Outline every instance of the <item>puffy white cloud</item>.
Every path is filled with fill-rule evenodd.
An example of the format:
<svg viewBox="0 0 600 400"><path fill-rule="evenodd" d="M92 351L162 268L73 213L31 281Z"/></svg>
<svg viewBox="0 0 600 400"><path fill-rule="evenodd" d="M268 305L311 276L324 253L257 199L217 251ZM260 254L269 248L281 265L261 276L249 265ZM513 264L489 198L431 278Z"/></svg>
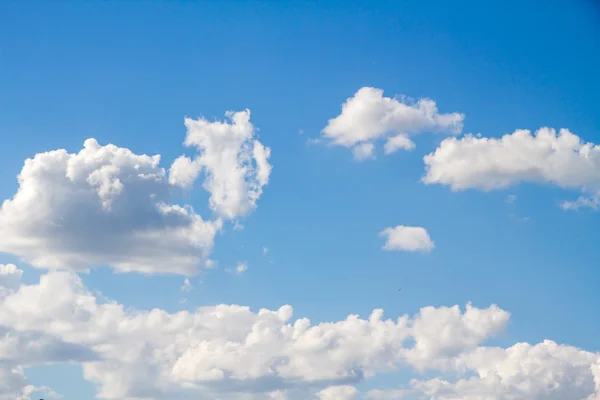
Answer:
<svg viewBox="0 0 600 400"><path fill-rule="evenodd" d="M352 148L355 158L360 159L371 158L374 148L374 143L381 139L388 138L384 148L386 155L401 149L410 150L414 147L414 143L409 139L409 135L414 135L424 132L443 132L453 134L459 134L462 130L464 115L458 113L440 114L434 101L424 98L411 105L405 98L396 98L384 97L383 90L370 87L363 87L343 104L341 114L330 120L322 132L323 136L333 144Z"/></svg>
<svg viewBox="0 0 600 400"><path fill-rule="evenodd" d="M384 146L384 150L385 154L390 154L395 152L400 149L403 149L409 151L415 149L415 144L405 135L398 135L389 138L386 142Z"/></svg>
<svg viewBox="0 0 600 400"><path fill-rule="evenodd" d="M448 185L454 190L462 190L472 188L486 191L506 188L522 182L546 183L569 189L578 189L592 196L592 199L581 198L575 202L566 203L563 208L576 208L582 206L596 207L598 203L597 197L600 192L600 146L584 142L576 135L563 128L558 133L553 129L544 127L533 133L528 130L517 130L500 138L487 138L469 135L459 138L446 138L434 152L425 156L426 174L422 179L424 183Z"/></svg>
<svg viewBox="0 0 600 400"><path fill-rule="evenodd" d="M318 396L320 400L352 400L357 398L359 394L358 390L355 387L346 385L341 385L339 386L332 386L328 388L322 390L318 392Z"/></svg>
<svg viewBox="0 0 600 400"><path fill-rule="evenodd" d="M527 343L519 343L507 349L493 347L476 349L460 355L455 361L458 369L465 369L470 372L474 372L475 376L461 379L455 382L437 378L421 382L416 380L411 384L432 398L443 400L463 399L468 400L494 400L499 398L521 400L532 400L595 399L600 394L597 390L593 368L597 366L600 355L569 346L560 345L548 340L533 346Z"/></svg>
<svg viewBox="0 0 600 400"><path fill-rule="evenodd" d="M414 317L403 316L395 320L383 319L383 310L375 310L367 320L353 314L345 320L315 324L304 318L292 321L292 307L284 306L276 310L261 309L258 313L237 305L221 305L200 308L193 312L168 313L162 310L140 311L126 309L120 304L101 300L85 288L79 277L73 273L57 271L42 276L38 284L22 285L10 290L0 301L0 323L16 335L23 335L20 341L26 348L30 340L29 333L43 327L45 336L59 338L63 351L48 351L57 346L51 341L42 341L40 346L32 346L33 352L21 351L11 343L0 347L12 355L17 366L39 360L55 362L71 360L83 364L84 378L98 385L98 397L107 399L161 398L191 398L225 399L235 395L247 395L251 399L287 398L294 399L325 398L336 394L352 396L353 390L345 387L381 372L391 371L404 365L415 366L414 360L434 360L450 357L460 349L477 346L503 327L508 319L508 313L494 306L481 310L470 306L462 314L458 308L424 309ZM450 330L447 339L435 344L425 336L431 333L422 327L428 324ZM458 344L452 342L452 334L461 334ZM418 345L410 346L411 340Z"/></svg>
<svg viewBox="0 0 600 400"><path fill-rule="evenodd" d="M69 153L65 150L56 150L38 154L27 160L18 177L19 189L12 199L5 200L0 209L0 251L14 254L36 267L45 268L69 268L75 270L86 270L93 265L108 265L119 271L159 272L193 274L212 249L214 237L221 225L221 221L207 222L195 213L191 207L169 204L170 193L165 170L159 167L160 156L137 155L127 149L110 144L102 147L95 139L87 139L79 153Z"/></svg>
<svg viewBox="0 0 600 400"><path fill-rule="evenodd" d="M374 145L371 143L362 143L358 144L352 149L354 158L357 160L365 160L370 158L374 158L373 154L374 150Z"/></svg>
<svg viewBox="0 0 600 400"><path fill-rule="evenodd" d="M185 123L187 130L184 146L195 147L199 153L193 160L186 156L181 156L173 162L169 172L169 180L171 184L187 188L204 172L206 176L203 186L210 194L210 207L223 218L233 219L247 215L255 208L264 186L268 184L272 167L269 161L271 151L255 138L256 130L250 121L250 110L238 112L227 111L226 116L230 121L210 121L204 118L194 119L186 118Z"/></svg>
<svg viewBox="0 0 600 400"><path fill-rule="evenodd" d="M434 248L434 244L425 228L421 227L407 226L399 225L395 227L389 227L380 232L379 235L386 238L386 242L383 247L385 250L396 251L430 251Z"/></svg>

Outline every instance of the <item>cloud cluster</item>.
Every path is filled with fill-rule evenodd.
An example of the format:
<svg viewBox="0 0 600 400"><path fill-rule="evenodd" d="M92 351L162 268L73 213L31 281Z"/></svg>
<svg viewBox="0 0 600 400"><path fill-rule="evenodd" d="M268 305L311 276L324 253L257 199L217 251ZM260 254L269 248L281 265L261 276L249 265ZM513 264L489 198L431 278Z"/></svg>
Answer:
<svg viewBox="0 0 600 400"><path fill-rule="evenodd" d="M383 247L384 250L395 251L426 251L424 252L431 251L435 246L429 234L425 228L421 227L407 226L400 225L393 227L389 227L380 232L379 236L385 237L386 241Z"/></svg>
<svg viewBox="0 0 600 400"><path fill-rule="evenodd" d="M425 132L441 132L453 134L459 134L462 130L464 115L459 113L439 114L435 101L428 99L421 99L412 105L404 98L398 99L383 96L383 90L370 87L363 87L343 104L341 114L330 120L322 132L323 136L332 144L351 148L356 159L362 160L373 157L374 143L385 138L384 150L387 155L400 149L411 150L415 147L409 136Z"/></svg>
<svg viewBox="0 0 600 400"><path fill-rule="evenodd" d="M270 150L255 138L256 130L250 121L250 110L239 112L227 112L226 116L231 122L215 121L211 122L203 118L197 120L186 118L185 123L188 131L183 145L196 148L199 153L194 159L182 155L174 161L169 172L169 183L188 189L203 171L206 176L203 186L211 195L209 200L211 208L223 218L233 219L247 215L255 208L264 186L268 184L272 167L269 162Z"/></svg>
<svg viewBox="0 0 600 400"><path fill-rule="evenodd" d="M87 139L79 153L69 153L63 149L40 153L27 160L18 177L19 187L13 198L4 201L0 209L0 251L14 254L35 267L44 268L66 268L81 271L96 265L108 265L119 271L158 272L192 274L212 250L214 238L221 225L220 221L205 221L188 206L181 206L169 203L170 189L165 170L159 167L160 156L137 155L128 149L109 144L102 147L95 139Z"/></svg>
<svg viewBox="0 0 600 400"><path fill-rule="evenodd" d="M434 152L425 156L426 174L422 179L425 184L438 184L450 186L452 190L477 189L487 191L506 188L523 182L546 183L569 189L577 189L593 198L580 197L577 201L565 203L563 208L576 208L582 206L597 208L600 189L600 146L584 142L576 135L563 128L557 133L554 129L542 128L532 134L530 130L517 130L500 138L489 138L467 135L461 138L446 138Z"/></svg>
<svg viewBox="0 0 600 400"><path fill-rule="evenodd" d="M199 397L209 399L358 399L361 395L354 385L379 373L405 368L421 371L451 372L465 377L453 382L440 379L409 381L410 389L434 399L483 399L493 395L517 399L585 399L595 395L600 355L547 341L533 346L522 342L507 349L482 346L485 341L503 331L511 314L495 306L480 308L469 305L463 311L458 307L426 307L412 317L405 315L395 319L383 319L383 310L374 310L367 320L353 314L341 321L316 323L304 318L292 320L293 310L289 304L276 310L261 309L258 313L239 305L220 305L173 313L157 309L149 311L130 310L117 303L100 299L86 288L76 274L62 270L42 275L38 284L3 285L3 295L0 299L0 325L10 333L0 340L0 355L16 370L29 365L74 361L82 365L84 378L97 385L99 399L190 399ZM390 393L405 393L406 389L393 391L381 390L364 394L364 399L389 398ZM28 387L24 376L13 380L13 393L20 393Z"/></svg>
<svg viewBox="0 0 600 400"><path fill-rule="evenodd" d="M269 179L271 165L267 162L271 151L255 139L255 129L250 122L250 111L227 112L232 124L186 119L187 133L185 145L196 147L200 153L194 160L181 156L172 164L169 175L160 165L160 155L140 155L112 144L102 145L92 138L85 141L81 150L73 154L61 149L37 154L26 161L18 177L19 189L12 198L4 201L0 209L0 252L11 253L38 268L61 268L84 271L95 265L107 265L118 271L125 272L193 274L206 264L213 247L215 236L222 227L221 217L231 219L247 215L256 207L256 203ZM212 221L204 220L190 205L172 204L174 186L190 186L198 177L201 171L205 172L204 187L211 193L210 206L220 217Z"/></svg>

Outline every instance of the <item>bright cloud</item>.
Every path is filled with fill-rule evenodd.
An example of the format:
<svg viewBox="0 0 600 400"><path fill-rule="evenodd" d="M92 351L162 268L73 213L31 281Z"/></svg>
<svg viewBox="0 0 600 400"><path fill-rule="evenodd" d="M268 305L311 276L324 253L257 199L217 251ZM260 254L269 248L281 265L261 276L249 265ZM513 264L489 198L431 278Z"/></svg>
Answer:
<svg viewBox="0 0 600 400"><path fill-rule="evenodd" d="M482 346L484 342L502 332L508 324L510 314L494 305L488 308L426 307L412 317L405 315L395 319L383 319L383 310L374 310L367 320L353 314L341 321L314 323L304 318L292 320L293 310L289 304L276 310L263 309L258 312L236 305L221 305L171 313L158 309L142 311L128 309L117 303L100 299L86 288L76 274L58 271L42 275L38 284L4 283L0 304L0 354L8 368L0 368L0 388L10 396L5 399L23 398L34 389L23 374L23 366L49 363L74 362L82 364L84 378L97 385L99 399L195 399L280 399L297 400L358 399L361 395L354 385L377 374L401 368L458 377L453 382L447 378L413 379L402 389L377 389L364 394L365 399L400 399L411 393L419 393L429 399L444 400L459 399L472 400L506 398L521 400L595 399L600 393L600 354L548 341L534 345L518 343L508 348ZM11 266L0 270L11 270L14 277L22 272Z"/></svg>
<svg viewBox="0 0 600 400"><path fill-rule="evenodd" d="M110 144L102 147L95 139L87 139L79 153L69 153L65 150L56 150L38 154L27 160L18 177L19 189L12 199L4 201L0 209L0 251L14 254L37 268L66 268L82 271L94 265L108 265L119 271L130 271L193 274L212 250L214 238L221 225L219 220L211 222L203 220L191 207L169 204L170 187L164 169L159 167L160 156L137 155L127 149Z"/></svg>
<svg viewBox="0 0 600 400"><path fill-rule="evenodd" d="M169 183L189 189L203 171L206 176L202 186L211 194L209 202L212 209L223 218L233 219L247 215L255 208L264 186L268 184L272 167L269 161L271 150L256 139L256 130L250 121L250 110L238 112L227 112L226 116L231 122L211 121L203 118L195 119L185 118L187 134L184 142L185 146L196 148L199 153L194 159L183 155L174 161L169 172Z"/></svg>
<svg viewBox="0 0 600 400"><path fill-rule="evenodd" d="M359 394L358 390L355 387L346 385L340 386L333 386L322 390L317 394L320 400L352 400L357 398Z"/></svg>
<svg viewBox="0 0 600 400"><path fill-rule="evenodd" d="M379 233L379 236L385 237L386 241L383 247L385 250L396 251L431 251L434 247L434 243L431 239L426 229L421 227L407 226L399 225L395 227L390 227L385 229Z"/></svg>
<svg viewBox="0 0 600 400"><path fill-rule="evenodd" d="M565 203L562 208L577 208L582 206L597 207L600 190L600 146L584 142L576 135L563 128L557 133L554 129L542 128L533 134L528 130L517 130L498 139L466 135L460 139L454 138L446 138L434 152L425 156L426 174L422 179L424 183L448 185L452 190L477 189L486 191L506 188L522 182L531 182L551 184L568 189L577 189L593 198L580 197L577 201Z"/></svg>
<svg viewBox="0 0 600 400"><path fill-rule="evenodd" d="M275 310L252 311L246 307L231 305L203 307L192 313L185 311L171 313L158 309L147 311L130 310L117 303L100 300L85 287L77 274L61 271L43 275L38 284L6 287L5 295L0 299L0 324L13 332L10 345L4 346L15 366L48 362L78 362L82 364L85 378L98 385L100 399L151 398L223 398L231 394L258 393L268 397L289 389L310 389L318 399L338 394L351 397L354 390L347 388L379 372L392 371L403 366L421 367L425 364L433 368L449 359L470 351L505 328L510 314L496 306L480 309L469 305L462 313L458 307L426 308L413 317L403 316L395 320L383 318L383 310L376 310L365 320L354 314L341 321L315 324L304 318L292 321L293 308L287 305ZM436 342L431 339L431 332L449 331L446 338ZM44 327L44 339L31 346L39 327ZM34 352L19 350L18 343L29 346Z"/></svg>
<svg viewBox="0 0 600 400"><path fill-rule="evenodd" d="M409 136L425 132L443 132L453 134L459 134L462 130L464 115L459 113L439 114L435 101L428 99L422 99L411 105L405 98L398 99L383 96L383 90L370 87L363 87L343 104L341 114L330 120L322 132L323 136L335 145L351 148L356 159L362 160L372 157L374 150L374 143L381 139L387 139L384 149L387 155L400 149L409 150L414 149L414 143L410 140Z"/></svg>

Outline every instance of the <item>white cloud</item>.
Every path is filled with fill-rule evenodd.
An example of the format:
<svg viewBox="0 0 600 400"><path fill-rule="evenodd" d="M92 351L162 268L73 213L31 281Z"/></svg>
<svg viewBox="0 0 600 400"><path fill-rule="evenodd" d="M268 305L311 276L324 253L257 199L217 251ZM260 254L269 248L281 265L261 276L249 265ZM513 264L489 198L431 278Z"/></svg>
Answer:
<svg viewBox="0 0 600 400"><path fill-rule="evenodd" d="M413 381L412 385L432 398L443 400L463 399L468 400L494 400L499 398L521 400L562 400L567 399L594 400L600 395L595 384L594 369L600 359L600 355L569 346L559 345L551 341L545 341L533 346L527 343L519 343L507 349L495 347L481 347L460 355L455 361L458 369L464 369L476 375L453 382L438 378L425 381Z"/></svg>
<svg viewBox="0 0 600 400"><path fill-rule="evenodd" d="M374 158L373 154L374 150L374 145L371 143L362 143L358 144L352 149L353 155L356 160L364 160L372 158Z"/></svg>
<svg viewBox="0 0 600 400"><path fill-rule="evenodd" d="M75 270L85 270L94 265L106 264L119 271L128 271L194 274L213 248L214 238L222 223L218 220L213 222L204 221L190 206L169 205L170 189L164 169L159 167L160 156L137 155L127 149L110 144L102 147L95 139L87 139L79 153L69 153L65 150L56 150L37 154L27 161L18 177L19 189L12 199L5 200L0 209L0 251L14 254L38 268L67 268Z"/></svg>
<svg viewBox="0 0 600 400"><path fill-rule="evenodd" d="M591 199L581 198L575 202L565 203L562 208L576 208L582 206L596 207L598 203L597 197L600 192L600 146L584 142L576 135L565 129L561 129L558 133L553 129L541 128L533 134L528 130L518 130L501 138L484 138L467 135L461 138L446 138L434 152L425 156L426 174L422 179L424 183L448 185L453 190L478 189L486 191L506 188L522 182L531 182L552 184L567 189L577 189L593 197Z"/></svg>
<svg viewBox="0 0 600 400"><path fill-rule="evenodd" d="M247 263L243 262L244 263L239 263L236 268L236 272L239 274L246 272L248 268Z"/></svg>
<svg viewBox="0 0 600 400"><path fill-rule="evenodd" d="M453 134L459 134L462 130L464 115L458 113L440 114L434 101L426 98L420 100L414 104L410 104L405 98L398 99L383 96L383 90L370 87L363 87L343 104L341 114L330 120L322 132L323 136L335 145L352 148L356 159L362 159L371 158L374 148L374 143L381 139L388 138L384 150L387 155L400 149L411 150L415 145L407 136L427 132L443 132Z"/></svg>
<svg viewBox="0 0 600 400"><path fill-rule="evenodd" d="M181 291L184 292L190 292L193 288L193 286L190 281L189 278L185 278L184 281L184 282L180 288Z"/></svg>
<svg viewBox="0 0 600 400"><path fill-rule="evenodd" d="M418 227L399 225L395 227L389 227L380 232L379 235L386 238L386 242L383 247L385 250L396 251L431 251L435 246L426 229Z"/></svg>
<svg viewBox="0 0 600 400"><path fill-rule="evenodd" d="M511 204L515 202L517 198L517 196L513 194L508 194L506 198L506 203Z"/></svg>
<svg viewBox="0 0 600 400"><path fill-rule="evenodd" d="M97 385L99 399L197 399L299 400L354 399L360 397L355 385L378 374L402 368L417 372L427 371L432 378L411 380L407 389L374 389L363 396L367 399L400 399L406 394L420 394L431 400L482 400L503 398L517 400L559 400L568 399L597 400L600 387L600 354L546 340L538 344L518 343L508 348L483 346L484 342L504 331L511 314L495 306L480 309L469 304L463 312L459 307L425 307L412 317L402 316L395 320L383 318L383 310L374 310L367 320L353 314L341 321L314 323L305 318L292 320L293 308L287 305L275 310L261 309L258 313L239 305L219 305L172 313L157 309L146 311L128 309L117 303L101 299L85 288L80 278L73 273L57 271L42 275L38 284L4 284L0 302L0 400L25 399L34 390L23 373L24 366L68 362L82 364L84 378Z"/></svg>
<svg viewBox="0 0 600 400"><path fill-rule="evenodd" d="M269 249L267 247L263 247L263 254L265 255L269 253Z"/></svg>
<svg viewBox="0 0 600 400"><path fill-rule="evenodd" d="M247 215L255 208L264 186L268 184L272 167L269 162L270 150L255 138L256 130L250 121L250 110L238 112L227 111L226 116L231 122L216 121L212 122L204 118L194 119L186 118L185 123L187 130L184 146L195 147L199 153L193 160L186 156L180 156L172 165L169 172L169 183L188 189L203 171L206 175L203 186L211 195L209 201L211 209L224 218L233 219Z"/></svg>
<svg viewBox="0 0 600 400"><path fill-rule="evenodd" d="M332 386L328 388L322 390L317 394L320 400L352 400L357 398L359 394L358 390L355 387L346 385L342 385L338 386Z"/></svg>
<svg viewBox="0 0 600 400"><path fill-rule="evenodd" d="M85 378L98 385L98 397L106 399L149 398L158 399L226 398L235 394L253 394L258 398L276 398L286 391L290 398L307 399L339 392L351 395L352 389L330 388L351 386L379 372L391 371L403 365L417 365L414 361L430 360L432 365L454 355L459 351L472 349L503 328L508 320L508 313L494 306L484 309L468 306L463 314L458 308L424 309L414 317L403 316L395 320L383 319L383 310L375 310L367 320L353 314L343 321L314 324L307 319L292 320L292 307L286 305L274 311L263 309L255 313L245 306L221 305L199 308L193 313L186 311L171 313L158 309L147 311L130 310L115 302L103 301L86 289L77 275L62 271L41 276L39 284L23 285L9 289L0 301L0 325L8 327L23 345L30 346L32 333L44 326L44 336L61 339L58 343L70 350L49 351L56 346L53 341L43 341L31 347L34 353L20 350L15 340L3 347L10 352L14 365L72 361L82 363ZM452 334L438 343L420 337L431 333L422 327L429 324L461 335L458 344L452 342ZM416 348L409 346L410 339L419 344ZM297 398L291 394L298 389Z"/></svg>
<svg viewBox="0 0 600 400"><path fill-rule="evenodd" d="M405 135L400 135L390 137L387 141L384 146L384 150L385 154L390 154L395 152L400 149L403 149L409 151L415 149L415 144Z"/></svg>

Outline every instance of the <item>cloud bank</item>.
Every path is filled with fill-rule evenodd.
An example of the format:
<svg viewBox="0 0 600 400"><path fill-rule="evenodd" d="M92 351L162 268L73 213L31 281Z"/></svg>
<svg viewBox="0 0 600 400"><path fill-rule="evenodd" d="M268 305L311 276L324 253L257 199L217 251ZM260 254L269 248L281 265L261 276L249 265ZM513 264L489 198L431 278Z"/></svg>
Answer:
<svg viewBox="0 0 600 400"><path fill-rule="evenodd" d="M546 341L533 345L520 342L508 348L483 346L487 340L503 332L511 315L495 305L485 308L467 307L423 307L417 315L385 319L382 310L374 310L367 319L352 315L341 321L314 323L305 318L293 319L293 308L287 304L276 310L261 309L257 312L240 305L219 305L172 313L159 309L149 311L128 309L115 302L102 300L86 288L77 275L66 271L51 272L41 276L39 283L27 285L15 280L23 273L12 265L1 270L12 271L11 285L2 280L3 295L0 299L0 324L6 333L0 343L0 355L13 372L26 365L67 362L82 364L84 378L95 384L101 399L193 399L318 399L399 398L389 396L417 392L431 399L484 399L491 398L534 399L596 399L600 354ZM401 369L418 373L425 371L459 377L453 381L438 378L410 380L404 389L383 388L369 393L359 393L355 385L378 374ZM20 395L28 386L26 378L20 375L11 380L11 396Z"/></svg>

